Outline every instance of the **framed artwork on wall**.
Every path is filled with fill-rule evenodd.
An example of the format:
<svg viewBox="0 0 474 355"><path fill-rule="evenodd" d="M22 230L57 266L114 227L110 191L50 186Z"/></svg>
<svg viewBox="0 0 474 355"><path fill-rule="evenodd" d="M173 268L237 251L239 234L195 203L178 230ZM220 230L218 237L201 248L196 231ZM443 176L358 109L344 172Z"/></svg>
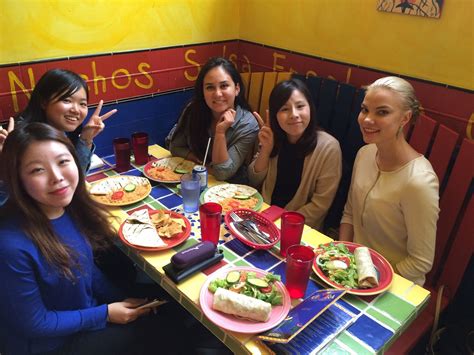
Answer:
<svg viewBox="0 0 474 355"><path fill-rule="evenodd" d="M444 0L433 0L429 1L423 0L377 0L377 10L387 12L418 16L434 18L440 18L441 14L441 10L443 5Z"/></svg>

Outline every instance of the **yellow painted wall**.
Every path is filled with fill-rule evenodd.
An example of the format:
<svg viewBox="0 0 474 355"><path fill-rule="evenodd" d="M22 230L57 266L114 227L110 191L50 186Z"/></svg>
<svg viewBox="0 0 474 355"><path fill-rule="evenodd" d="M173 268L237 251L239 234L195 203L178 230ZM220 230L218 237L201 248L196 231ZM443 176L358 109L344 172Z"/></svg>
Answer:
<svg viewBox="0 0 474 355"><path fill-rule="evenodd" d="M380 12L375 9L377 0L83 0L0 0L0 64L4 64L90 54L105 53L234 39L238 38L363 66L470 89L474 89L473 52L473 34L474 0L446 0L440 20Z"/></svg>
<svg viewBox="0 0 474 355"><path fill-rule="evenodd" d="M440 20L376 11L377 0L240 0L240 39L246 40L349 63L465 88L474 89L474 43L473 32L474 0L445 0Z"/></svg>
<svg viewBox="0 0 474 355"><path fill-rule="evenodd" d="M240 1L236 0L0 0L0 64L91 54L105 53L188 44L234 39L238 39Z"/></svg>

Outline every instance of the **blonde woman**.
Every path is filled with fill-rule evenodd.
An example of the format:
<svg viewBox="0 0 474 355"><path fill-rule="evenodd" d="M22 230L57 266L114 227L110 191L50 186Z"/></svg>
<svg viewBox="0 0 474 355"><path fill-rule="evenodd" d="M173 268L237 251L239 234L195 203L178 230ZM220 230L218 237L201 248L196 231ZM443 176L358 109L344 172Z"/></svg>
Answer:
<svg viewBox="0 0 474 355"><path fill-rule="evenodd" d="M435 249L436 225L438 217L439 184L438 179L429 161L422 155L413 149L406 140L403 133L404 126L419 115L419 104L412 86L406 80L396 77L384 77L368 86L358 119L364 142L368 144L360 149L355 160L350 190L340 226L340 240L360 243L376 250L387 258L397 273L422 286L425 281L425 274L429 272L432 266Z"/></svg>

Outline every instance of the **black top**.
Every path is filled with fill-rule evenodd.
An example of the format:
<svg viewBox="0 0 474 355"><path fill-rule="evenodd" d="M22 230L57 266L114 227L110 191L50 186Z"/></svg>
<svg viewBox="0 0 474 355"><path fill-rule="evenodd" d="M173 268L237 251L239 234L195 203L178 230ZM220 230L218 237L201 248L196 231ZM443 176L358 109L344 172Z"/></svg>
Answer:
<svg viewBox="0 0 474 355"><path fill-rule="evenodd" d="M276 205L283 208L289 203L294 196L300 184L305 157L300 152L298 153L297 145L284 142L281 147L278 158L277 167L277 174L275 186L272 196L272 205Z"/></svg>

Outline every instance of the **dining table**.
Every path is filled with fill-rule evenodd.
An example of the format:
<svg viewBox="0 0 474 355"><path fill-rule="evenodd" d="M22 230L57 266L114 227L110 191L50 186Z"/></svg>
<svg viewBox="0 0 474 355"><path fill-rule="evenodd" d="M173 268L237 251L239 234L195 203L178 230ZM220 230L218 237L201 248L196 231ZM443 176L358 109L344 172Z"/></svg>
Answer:
<svg viewBox="0 0 474 355"><path fill-rule="evenodd" d="M201 241L199 213L184 213L181 196L176 184L167 184L151 181L151 192L147 197L137 203L118 207L111 207L112 214L117 217L113 222L117 228L133 212L146 208L153 210L169 210L183 214L190 221L191 229L189 237L181 244L166 250L156 251L139 250L122 242L120 247L128 257L229 348L234 353L245 354L299 353L344 354L366 354L383 353L400 335L419 314L428 303L430 292L394 272L392 281L387 290L375 295L363 296L346 293L288 343L284 344L266 342L258 338L256 334L227 330L217 325L203 313L200 303L201 288L212 274L233 267L251 267L279 274L285 280L285 259L279 255L279 243L267 250L258 250L244 244L232 235L224 222L221 226L218 247L223 253L224 257L220 262L191 276L177 285L164 272L163 267L168 264L174 254ZM93 183L107 177L121 175L143 176L143 166L135 165L133 159L130 171L118 173L115 169L115 159L113 155L101 156L105 165L89 171L86 181ZM302 243L315 248L334 239L305 225L302 237ZM291 299L291 307L295 307L306 298L311 296L316 291L331 288L312 272L305 295L302 299ZM169 151L158 145L149 145L150 160L156 160L171 156ZM212 186L221 183L209 175L208 185ZM262 209L269 207L264 202ZM279 226L281 221L277 220L275 224Z"/></svg>

